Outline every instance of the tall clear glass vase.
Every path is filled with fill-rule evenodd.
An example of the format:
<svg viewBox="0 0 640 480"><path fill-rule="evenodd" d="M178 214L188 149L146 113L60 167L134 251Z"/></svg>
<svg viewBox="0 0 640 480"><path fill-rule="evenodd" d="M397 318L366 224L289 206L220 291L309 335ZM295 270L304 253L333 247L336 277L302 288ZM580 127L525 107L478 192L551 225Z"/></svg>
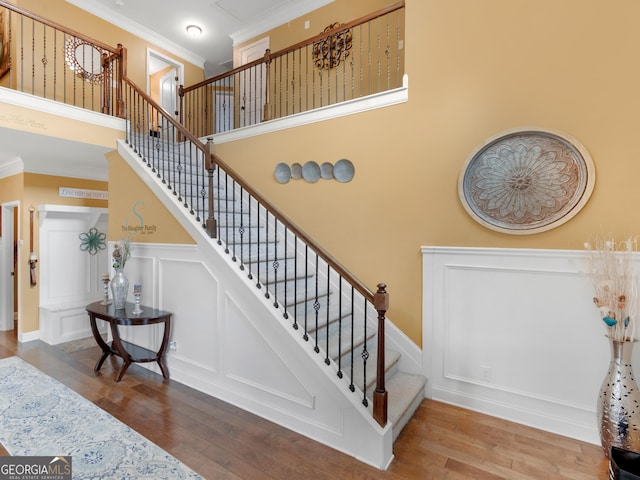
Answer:
<svg viewBox="0 0 640 480"><path fill-rule="evenodd" d="M611 350L611 359L608 372L603 381L600 391L597 411L601 442L606 456L610 456L611 447L614 446L640 453L640 392L634 377L632 366L632 354L635 341L620 341L609 338Z"/></svg>
<svg viewBox="0 0 640 480"><path fill-rule="evenodd" d="M117 310L124 309L126 304L129 286L129 282L126 276L125 276L123 268L116 268L116 272L114 276L111 281L112 299L113 297L114 308Z"/></svg>

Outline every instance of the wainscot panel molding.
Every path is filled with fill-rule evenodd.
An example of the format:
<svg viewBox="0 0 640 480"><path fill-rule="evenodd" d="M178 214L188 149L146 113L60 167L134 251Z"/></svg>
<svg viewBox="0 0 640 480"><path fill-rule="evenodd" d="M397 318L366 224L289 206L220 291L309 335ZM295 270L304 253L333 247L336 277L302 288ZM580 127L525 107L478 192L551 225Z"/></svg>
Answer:
<svg viewBox="0 0 640 480"><path fill-rule="evenodd" d="M167 352L167 362L171 380L183 383L343 451L379 468L385 468L392 457L392 433L390 424L382 430L373 419L369 409L362 407L360 394L349 393L347 383L337 377L334 367L325 366L322 355L317 355L283 316L244 273L238 276L239 267L228 256L210 252L208 246L135 243L133 236L132 254L124 269L130 283L128 301L133 301L133 284L142 284L141 304L173 312L171 340L176 348ZM128 341L152 349L158 349L162 334L162 325L121 328L122 337ZM156 363L137 364L131 368L143 367L160 374ZM113 242L109 242L109 253L113 248Z"/></svg>
<svg viewBox="0 0 640 480"><path fill-rule="evenodd" d="M38 209L39 227L39 260L37 265L40 291L39 320L40 329L38 337L50 344L56 344L92 336L91 330L84 307L89 303L103 298L103 285L101 281L101 273L109 271L107 249L101 250L94 255L80 249L81 242L79 235L95 227L100 232L107 233L107 208L79 207L63 205L40 205ZM27 337L22 337L19 341L29 341Z"/></svg>
<svg viewBox="0 0 640 480"><path fill-rule="evenodd" d="M599 443L596 415L596 406L599 389L608 368L610 353L604 325L593 305L590 280L583 274L587 255L582 251L423 247L423 330L424 370L429 380L427 390L428 397L595 444ZM637 368L639 358L636 349L633 361Z"/></svg>
<svg viewBox="0 0 640 480"><path fill-rule="evenodd" d="M168 353L168 361L171 378L254 413L382 469L387 468L393 458L393 426L389 423L382 429L372 417L372 401L367 408L362 405L362 397L356 386L356 395L349 391L347 378L338 378L336 364L326 365L323 360L292 326L292 319L284 319L282 305L275 309L272 303L230 256L208 235L194 216L187 214L183 204L170 194L157 176L149 174L148 169L124 141L118 140L118 153L195 240L196 245L136 244L131 261L132 269L138 256L152 258L154 277L143 282L143 303L148 303L146 291L158 292L155 306L174 312L175 319L172 340L176 342L177 349ZM387 325L387 344L388 348L402 353L400 368L406 372L421 373L423 369L422 351L388 320ZM264 372L264 364L287 366L276 374ZM170 260L176 267L169 276L163 273L169 265ZM194 269L186 265L190 262L200 263L202 268ZM375 313L371 317L371 328L375 328L376 318ZM161 284L169 277L173 278L168 287ZM129 272L131 289L134 282Z"/></svg>

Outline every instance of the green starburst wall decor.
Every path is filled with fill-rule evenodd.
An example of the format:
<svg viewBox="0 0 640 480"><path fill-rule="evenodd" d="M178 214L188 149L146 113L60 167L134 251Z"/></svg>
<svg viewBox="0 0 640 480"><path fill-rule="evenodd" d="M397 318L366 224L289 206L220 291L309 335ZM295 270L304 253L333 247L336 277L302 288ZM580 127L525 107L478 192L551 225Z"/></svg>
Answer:
<svg viewBox="0 0 640 480"><path fill-rule="evenodd" d="M106 248L106 234L100 232L94 227L89 230L89 232L80 234L79 237L81 241L80 248L83 251L88 251L91 255L95 255L98 251Z"/></svg>

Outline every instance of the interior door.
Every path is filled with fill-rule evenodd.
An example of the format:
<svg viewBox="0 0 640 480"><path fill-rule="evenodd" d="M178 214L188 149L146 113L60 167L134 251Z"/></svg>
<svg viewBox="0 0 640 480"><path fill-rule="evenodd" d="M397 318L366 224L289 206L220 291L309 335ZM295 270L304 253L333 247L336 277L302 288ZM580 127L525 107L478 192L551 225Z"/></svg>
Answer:
<svg viewBox="0 0 640 480"><path fill-rule="evenodd" d="M5 331L14 329L14 320L18 305L17 298L18 291L17 287L18 247L17 229L18 219L18 207L14 204L4 204L0 207L2 218L0 236L0 276L2 280L0 283L0 330Z"/></svg>
<svg viewBox="0 0 640 480"><path fill-rule="evenodd" d="M175 67L161 77L160 82L160 104L167 114L171 115L176 120L178 115L177 106L177 91L178 87L177 82L177 72ZM169 126L170 125L162 125L162 136L165 137L165 133Z"/></svg>
<svg viewBox="0 0 640 480"><path fill-rule="evenodd" d="M250 69L240 74L240 90L239 94L240 122L241 127L259 123L263 120L263 113L264 99L266 84L266 66L262 63L260 67ZM265 38L245 47L240 50L240 56L241 66L264 57L266 49L269 49L269 37Z"/></svg>

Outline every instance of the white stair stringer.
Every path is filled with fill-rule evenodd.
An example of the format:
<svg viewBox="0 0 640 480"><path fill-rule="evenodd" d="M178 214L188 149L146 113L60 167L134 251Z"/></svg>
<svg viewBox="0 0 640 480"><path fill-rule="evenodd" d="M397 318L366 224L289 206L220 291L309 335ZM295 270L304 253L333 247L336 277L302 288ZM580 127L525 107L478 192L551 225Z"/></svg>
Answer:
<svg viewBox="0 0 640 480"><path fill-rule="evenodd" d="M388 323L387 386L389 393L389 424L382 429L371 417L371 401L366 408L362 403L362 385L356 384L355 393L349 390L350 379L337 377L337 347L329 347L330 365L325 364L324 344L329 328L329 335L335 335L339 328L333 326L340 315L331 315L330 323L318 325L319 354L313 350L314 327L308 329L312 341L306 342L299 331L292 328L294 298L290 295L281 298L279 308L274 308L274 299L265 297L266 287L285 283L277 275L269 281L275 283L257 288L255 279L248 279L246 273L239 268L240 259L233 261L215 239L210 239L203 228L157 176L151 173L140 157L122 140L118 146L119 154L136 172L196 241L200 253L207 268L226 281L218 283L219 288L224 289L226 298L234 298L251 319L259 317L260 321L252 324L266 344L263 348L277 353L289 370L290 381L304 386L303 390L309 392L309 400L283 401L288 395L277 395L278 385L246 387L249 382L224 371L225 359L221 358L221 368L216 372L206 371L184 356L168 356L173 378L333 447L379 468L386 468L392 458L392 443L424 396L425 378L420 374L421 362L419 349L398 330ZM375 373L375 362L369 359L366 386L369 395L375 387L369 377ZM369 348L375 358L375 324L367 332ZM347 372L350 361L343 358L340 362L343 371ZM292 314L288 319L283 317L285 303ZM308 274L298 274L298 281L304 281ZM227 342L222 329L220 342ZM239 214L235 211L231 217L236 218ZM302 301L296 295L295 302ZM179 312L173 314L179 319Z"/></svg>

